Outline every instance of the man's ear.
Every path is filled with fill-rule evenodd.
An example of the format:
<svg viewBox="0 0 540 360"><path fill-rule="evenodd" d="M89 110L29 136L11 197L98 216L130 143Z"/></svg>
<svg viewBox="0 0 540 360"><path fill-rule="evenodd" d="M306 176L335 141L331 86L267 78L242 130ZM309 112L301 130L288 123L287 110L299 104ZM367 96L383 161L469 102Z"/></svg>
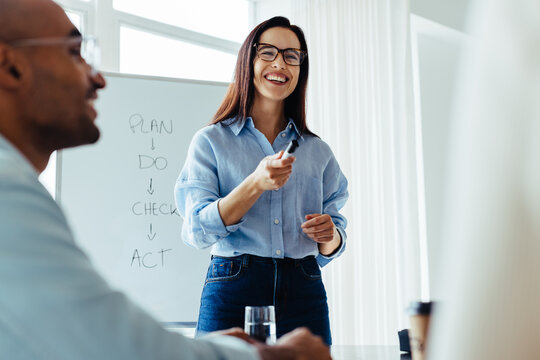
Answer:
<svg viewBox="0 0 540 360"><path fill-rule="evenodd" d="M8 88L13 89L20 86L22 77L21 64L16 61L15 54L9 46L0 42L0 87Z"/></svg>

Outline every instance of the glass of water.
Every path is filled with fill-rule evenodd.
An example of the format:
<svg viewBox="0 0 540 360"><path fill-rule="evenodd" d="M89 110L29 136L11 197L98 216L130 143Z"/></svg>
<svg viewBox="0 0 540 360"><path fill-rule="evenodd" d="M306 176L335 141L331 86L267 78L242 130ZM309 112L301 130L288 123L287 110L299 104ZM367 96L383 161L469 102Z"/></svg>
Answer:
<svg viewBox="0 0 540 360"><path fill-rule="evenodd" d="M274 306L245 306L245 332L251 337L257 340L270 345L274 344L276 341L276 327Z"/></svg>

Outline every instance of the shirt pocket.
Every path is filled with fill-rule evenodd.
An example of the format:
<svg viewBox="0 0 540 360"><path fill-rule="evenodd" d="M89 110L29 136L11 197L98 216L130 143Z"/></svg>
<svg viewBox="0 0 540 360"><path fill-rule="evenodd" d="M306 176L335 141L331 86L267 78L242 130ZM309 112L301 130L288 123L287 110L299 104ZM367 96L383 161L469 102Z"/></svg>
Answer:
<svg viewBox="0 0 540 360"><path fill-rule="evenodd" d="M296 182L296 208L300 213L298 214L301 219L305 219L305 215L314 213L321 214L323 207L323 196L322 181L318 178L307 175L297 177Z"/></svg>
<svg viewBox="0 0 540 360"><path fill-rule="evenodd" d="M297 222L296 228L299 232L300 236L299 240L311 246L315 244L312 239L307 236L301 229L301 225L306 221L305 216L309 214L321 214L323 206L322 189L322 182L317 178L308 175L304 175L296 178L296 203L295 208L296 214L295 218Z"/></svg>

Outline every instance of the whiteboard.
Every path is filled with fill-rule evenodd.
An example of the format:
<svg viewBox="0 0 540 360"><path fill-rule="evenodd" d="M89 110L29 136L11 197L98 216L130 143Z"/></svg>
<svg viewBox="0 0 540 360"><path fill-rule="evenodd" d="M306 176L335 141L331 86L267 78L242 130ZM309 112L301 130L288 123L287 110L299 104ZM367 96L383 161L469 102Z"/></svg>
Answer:
<svg viewBox="0 0 540 360"><path fill-rule="evenodd" d="M193 322L197 320L201 292L210 258L209 250L198 250L185 245L181 239L182 220L176 208L173 193L174 185L185 160L191 139L195 132L206 125L214 114L225 94L228 84L112 74L105 74L108 85L100 94L96 106L101 137L97 144L65 150L59 155L57 178L58 200L65 210L77 242L88 254L98 270L112 286L122 291L162 322Z"/></svg>

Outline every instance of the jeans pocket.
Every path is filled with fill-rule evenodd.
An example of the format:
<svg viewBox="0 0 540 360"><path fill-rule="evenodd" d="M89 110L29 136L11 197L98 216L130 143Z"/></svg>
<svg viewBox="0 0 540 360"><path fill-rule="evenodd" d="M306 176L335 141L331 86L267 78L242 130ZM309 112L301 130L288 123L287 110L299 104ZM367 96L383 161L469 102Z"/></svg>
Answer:
<svg viewBox="0 0 540 360"><path fill-rule="evenodd" d="M242 259L221 257L214 256L210 264L207 275L206 283L213 282L224 281L228 281L236 279L241 275L242 269Z"/></svg>
<svg viewBox="0 0 540 360"><path fill-rule="evenodd" d="M322 278L321 273L321 271L315 259L309 259L311 260L304 261L300 263L300 267L304 276L309 279L312 280L319 280Z"/></svg>

